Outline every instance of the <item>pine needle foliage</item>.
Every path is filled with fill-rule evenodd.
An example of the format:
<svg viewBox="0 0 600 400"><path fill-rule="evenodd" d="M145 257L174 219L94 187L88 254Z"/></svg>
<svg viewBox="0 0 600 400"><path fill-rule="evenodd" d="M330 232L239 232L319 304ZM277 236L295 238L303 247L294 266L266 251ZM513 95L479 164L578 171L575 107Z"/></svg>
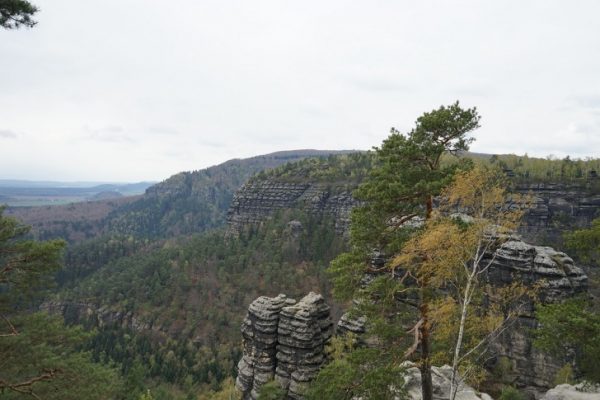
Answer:
<svg viewBox="0 0 600 400"><path fill-rule="evenodd" d="M456 155L467 150L473 139L467 134L478 127L480 118L475 108L463 110L457 102L425 113L417 119L415 127L405 135L393 128L390 135L375 152L375 159L372 171L355 193L364 204L353 211L351 229L351 251L340 256L332 263L329 270L334 284L334 294L345 300L354 299L356 315L366 315L370 332L376 339L375 353L379 348L378 363L387 361L386 368L398 368L405 358L406 346L406 307L402 307L398 299L405 296L405 279L400 278L391 264L384 261L401 252L403 246L417 228L414 224L406 223L420 218L427 220L432 216L433 200L450 181L457 168L465 165L459 160L452 163L442 163L442 158L446 153ZM432 399L431 365L429 341L430 283L421 281L420 289L411 300L418 308L419 322L413 327L411 335L419 338L420 362L424 399ZM358 356L356 364L361 366L362 376L368 376L369 371L384 368L379 364L366 363L367 356L373 353L356 353L344 362L348 363ZM397 386L397 379L385 374L391 380L386 383L379 382L388 393ZM363 380L351 383L355 387L369 387L369 382ZM383 261L379 264L373 264L374 249ZM327 367L320 379L329 372ZM361 355L366 362L360 363ZM343 361L337 361L332 365L337 365Z"/></svg>

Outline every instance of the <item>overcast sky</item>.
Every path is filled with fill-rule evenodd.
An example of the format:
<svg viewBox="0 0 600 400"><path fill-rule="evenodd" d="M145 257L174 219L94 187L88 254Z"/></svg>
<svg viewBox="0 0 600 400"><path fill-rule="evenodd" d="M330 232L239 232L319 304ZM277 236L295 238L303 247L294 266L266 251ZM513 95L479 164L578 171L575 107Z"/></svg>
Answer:
<svg viewBox="0 0 600 400"><path fill-rule="evenodd" d="M474 152L600 157L600 1L481 1L307 1L274 1L30 0L40 8L35 29L0 30L0 178L121 181L160 180L180 171L199 169L231 159L290 149L368 149L381 143L393 126L405 132L424 111L459 100L464 107L479 107L483 126L475 132Z"/></svg>

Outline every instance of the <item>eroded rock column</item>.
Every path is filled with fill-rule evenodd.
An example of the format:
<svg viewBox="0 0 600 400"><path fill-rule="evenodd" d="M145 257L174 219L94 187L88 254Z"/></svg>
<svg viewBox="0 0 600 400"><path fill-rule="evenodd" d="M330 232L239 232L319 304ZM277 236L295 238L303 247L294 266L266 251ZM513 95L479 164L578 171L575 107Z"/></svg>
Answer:
<svg viewBox="0 0 600 400"><path fill-rule="evenodd" d="M258 395L258 389L264 384L274 378L276 366L277 334L280 311L284 307L294 304L294 300L288 299L285 295L281 294L276 297L270 298L265 296L261 296L251 303L241 328L243 340L243 356L238 365L238 376L236 380L236 387L243 395L243 399L256 399Z"/></svg>
<svg viewBox="0 0 600 400"><path fill-rule="evenodd" d="M272 298L261 296L252 303L242 324L243 346L243 356L238 365L238 374L236 385L244 400L249 399L255 400L258 396L260 387L275 378L282 388L286 390L289 399L301 399L304 390L310 381L314 379L326 359L325 348L333 333L333 323L330 317L330 307L326 305L322 296L311 292L297 303L283 295Z"/></svg>
<svg viewBox="0 0 600 400"><path fill-rule="evenodd" d="M283 308L280 315L278 334L276 379L283 388L288 390L288 396L293 399L302 399L302 394L309 382L315 378L320 368L326 359L325 346L333 334L333 325L330 315L330 308L326 305L322 296L311 292L294 305Z"/></svg>

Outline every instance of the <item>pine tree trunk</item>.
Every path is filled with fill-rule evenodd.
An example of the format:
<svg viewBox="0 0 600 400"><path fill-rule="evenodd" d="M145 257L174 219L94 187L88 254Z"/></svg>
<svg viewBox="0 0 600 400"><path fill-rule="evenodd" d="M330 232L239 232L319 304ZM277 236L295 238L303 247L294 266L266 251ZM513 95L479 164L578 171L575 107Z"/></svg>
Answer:
<svg viewBox="0 0 600 400"><path fill-rule="evenodd" d="M421 318L423 322L420 328L421 350L421 364L420 368L422 385L422 400L433 400L433 394L431 370L430 359L430 336L428 319L429 305L429 300L426 295L429 284L428 282L422 282L420 301L421 301L420 310ZM426 204L426 219L430 219L433 211L433 200L432 196L429 196Z"/></svg>
<svg viewBox="0 0 600 400"><path fill-rule="evenodd" d="M423 322L420 328L421 336L421 364L420 368L422 385L422 400L433 400L433 394L431 370L430 359L430 345L429 341L430 337L428 318L428 302L421 303L420 309Z"/></svg>

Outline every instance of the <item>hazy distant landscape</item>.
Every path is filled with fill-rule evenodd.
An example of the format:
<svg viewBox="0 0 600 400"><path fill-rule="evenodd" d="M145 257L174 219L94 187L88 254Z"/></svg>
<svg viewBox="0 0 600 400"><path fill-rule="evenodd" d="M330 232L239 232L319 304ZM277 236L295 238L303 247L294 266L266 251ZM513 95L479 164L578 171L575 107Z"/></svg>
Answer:
<svg viewBox="0 0 600 400"><path fill-rule="evenodd" d="M9 180L0 180L0 204L5 204L11 207L25 207L51 205L60 205L79 202L111 199L141 194L156 182L120 183L80 182L53 182L43 181Z"/></svg>

